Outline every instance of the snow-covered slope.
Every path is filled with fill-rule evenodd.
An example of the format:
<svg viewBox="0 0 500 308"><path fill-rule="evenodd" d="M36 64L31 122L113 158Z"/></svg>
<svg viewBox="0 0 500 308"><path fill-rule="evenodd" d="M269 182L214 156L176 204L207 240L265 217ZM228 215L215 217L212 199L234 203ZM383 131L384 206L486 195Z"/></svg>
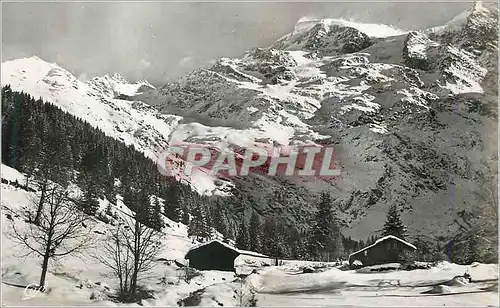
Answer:
<svg viewBox="0 0 500 308"><path fill-rule="evenodd" d="M150 107L140 102L133 102L115 99L107 95L107 87L96 86L97 82L89 84L80 81L67 71L56 64L48 63L35 56L2 63L1 78L3 85L10 84L14 90L27 92L36 98L41 98L58 106L64 110L86 121L102 130L103 132L139 149L151 157L155 154L155 148L159 148L165 145L171 132L181 118L176 116L163 115L156 112ZM102 80L110 80L104 76Z"/></svg>
<svg viewBox="0 0 500 308"><path fill-rule="evenodd" d="M88 245L81 251L50 262L46 281L47 293L43 294L27 294L24 289L26 285L38 283L40 275L40 258L32 254L27 256L27 248L13 240L11 224L15 225L18 232L25 232L28 227L21 214L26 207L30 207L37 196L36 187L31 185L32 191L27 191L2 182L1 187L2 200L1 231L2 246L10 248L2 250L2 303L9 306L22 304L26 306L61 305L73 305L108 306L116 304L109 300L106 295L115 293L118 282L109 269L95 258L108 236L117 225L116 219L108 216L116 224L106 224L94 218L86 227L93 228L92 245ZM234 279L234 273L226 272L204 273L189 283L181 279L182 270L174 264L173 259L183 264L186 252L196 243L187 237L187 226L162 217L166 226L162 230L161 251L151 272L141 283L154 290L159 296L157 305L174 306L178 300L188 296L190 292L209 285ZM131 212L121 201L119 194L117 204L111 204L105 199L100 200L102 214L109 205L115 217L127 217ZM10 182L26 183L25 176L16 170L1 164L1 178ZM155 299L148 304L155 305Z"/></svg>
<svg viewBox="0 0 500 308"><path fill-rule="evenodd" d="M35 56L4 62L1 67L1 79L2 85L10 84L13 90L23 91L37 98L41 98L53 104L98 128L106 134L134 147L155 161L158 156L168 145L172 133L178 126L183 117L172 115L161 114L150 106L130 97L155 88L145 81L132 84L116 73L111 76L97 77L87 82L80 81L67 71L56 64L46 62ZM201 193L225 193L226 187L216 186L214 177L202 172L199 172L191 178L181 177ZM126 100L122 95L127 96Z"/></svg>

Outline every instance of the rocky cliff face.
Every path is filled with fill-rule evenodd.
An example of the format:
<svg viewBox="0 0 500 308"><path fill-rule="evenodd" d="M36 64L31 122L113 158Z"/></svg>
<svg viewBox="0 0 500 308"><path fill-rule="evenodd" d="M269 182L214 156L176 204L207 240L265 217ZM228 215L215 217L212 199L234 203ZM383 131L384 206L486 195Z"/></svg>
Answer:
<svg viewBox="0 0 500 308"><path fill-rule="evenodd" d="M230 134L215 136L240 146L262 142L285 145L314 143L334 146L337 162L343 170L339 179L312 183L295 179L294 183L311 191L328 188L335 197L337 210L346 223L345 234L361 238L379 229L390 204L399 204L412 234L427 236L447 235L456 231L457 211L469 211L477 204L494 202L491 192L496 191L494 179L497 162L497 51L497 10L477 3L473 7L442 27L406 33L386 27L379 27L377 32L365 25L328 20L301 21L293 31L266 49L256 49L237 59L221 59L211 68L197 71L160 89L160 97L148 102L163 110L195 114L205 122L238 120L237 129L249 132L246 139L231 138Z"/></svg>

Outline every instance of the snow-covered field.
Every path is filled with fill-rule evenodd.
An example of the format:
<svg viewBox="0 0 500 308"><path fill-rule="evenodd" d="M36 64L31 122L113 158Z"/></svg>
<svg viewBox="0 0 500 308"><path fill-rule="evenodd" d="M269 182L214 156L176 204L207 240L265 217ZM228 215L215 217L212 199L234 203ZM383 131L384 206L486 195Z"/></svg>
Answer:
<svg viewBox="0 0 500 308"><path fill-rule="evenodd" d="M487 264L458 265L443 262L427 270L372 272L366 269L358 270L341 270L332 263L285 260L278 266L272 266L274 260L244 256L236 259L237 273L250 274L242 285L233 272L203 271L188 283L182 279L183 270L175 265L172 260L183 262L184 255L193 244L188 238L186 226L166 220L170 226L164 229L163 250L157 263L150 275L141 282L155 292L156 298L142 302L147 306L177 306L180 300L191 298L190 303L205 306L239 306L241 289L247 297L251 289L255 291L259 306L320 306L333 305L394 306L482 306L498 304L498 264ZM104 266L90 256L99 248L99 241L106 240L103 234L112 227L101 222L96 223L96 244L77 255L71 255L50 264L47 279L47 292L43 294L25 293L25 286L39 281L41 259L31 256L25 257L26 250L12 241L9 235L11 221L19 228L26 228L27 224L17 217L22 207L28 204L33 193L2 182L2 305L9 306L76 305L99 306L136 306L137 304L118 304L106 299L106 294L112 293L117 281L112 277ZM23 184L25 180L22 174L2 164L2 178ZM468 272L472 278L472 283L465 283L453 278ZM315 268L314 273L303 273L303 267ZM424 293L433 290L437 293Z"/></svg>
<svg viewBox="0 0 500 308"><path fill-rule="evenodd" d="M398 271L386 272L360 273L352 270L344 271L334 268L330 268L324 272L305 274L295 271L289 271L285 268L270 268L263 271L257 276L252 278L258 292L259 303L266 305L295 306L350 305L373 306L483 306L498 304L498 295L496 290L488 292L482 289L495 284L498 277L498 264L478 264L471 266L463 266L444 262L428 270ZM431 290L437 285L445 284L456 276L463 274L469 272L473 280L492 280L490 281L443 287L446 293L426 294L424 292Z"/></svg>

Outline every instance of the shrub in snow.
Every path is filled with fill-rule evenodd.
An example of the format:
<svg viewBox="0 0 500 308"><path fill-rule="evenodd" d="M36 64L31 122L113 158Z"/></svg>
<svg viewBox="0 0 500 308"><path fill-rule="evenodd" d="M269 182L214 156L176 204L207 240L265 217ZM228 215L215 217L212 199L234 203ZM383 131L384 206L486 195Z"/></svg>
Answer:
<svg viewBox="0 0 500 308"><path fill-rule="evenodd" d="M203 289L190 293L187 297L182 299L177 302L178 306L198 306L201 302L201 298L202 294L206 291Z"/></svg>
<svg viewBox="0 0 500 308"><path fill-rule="evenodd" d="M152 299L156 298L156 296L154 291L150 286L140 285L139 285L138 284L136 294L137 292L137 298L138 300L147 299Z"/></svg>
<svg viewBox="0 0 500 308"><path fill-rule="evenodd" d="M358 260L356 260L351 264L350 268L353 269L358 269L363 267L363 265L362 261Z"/></svg>
<svg viewBox="0 0 500 308"><path fill-rule="evenodd" d="M304 267L302 271L304 273L313 273L315 271L313 267L307 266L308 267Z"/></svg>
<svg viewBox="0 0 500 308"><path fill-rule="evenodd" d="M183 267L182 270L179 271L179 277L178 275L179 281L183 279L186 283L190 283L191 280L196 277L202 275L202 273L193 268L186 266L187 267Z"/></svg>
<svg viewBox="0 0 500 308"><path fill-rule="evenodd" d="M100 212L97 212L96 217L99 220L105 223L105 224L109 224L110 223L110 219L109 216L106 215Z"/></svg>
<svg viewBox="0 0 500 308"><path fill-rule="evenodd" d="M108 300L108 297L104 294L101 292L97 290L94 290L91 294L89 299L92 300Z"/></svg>
<svg viewBox="0 0 500 308"><path fill-rule="evenodd" d="M436 285L438 286L434 286L431 290L423 292L423 293L430 294L444 294L451 293L451 289L449 286L443 285Z"/></svg>
<svg viewBox="0 0 500 308"><path fill-rule="evenodd" d="M411 270L420 269L427 269L431 268L431 265L429 263L417 262L408 262L403 264L402 263L401 269L409 271Z"/></svg>
<svg viewBox="0 0 500 308"><path fill-rule="evenodd" d="M453 278L447 285L452 286L461 286L465 285L469 283L468 279L462 276L457 276Z"/></svg>

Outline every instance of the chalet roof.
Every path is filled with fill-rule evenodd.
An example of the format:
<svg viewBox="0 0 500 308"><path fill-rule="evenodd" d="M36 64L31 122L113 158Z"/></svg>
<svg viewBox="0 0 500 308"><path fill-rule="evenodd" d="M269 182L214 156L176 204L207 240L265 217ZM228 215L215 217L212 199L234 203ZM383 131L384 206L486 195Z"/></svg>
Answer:
<svg viewBox="0 0 500 308"><path fill-rule="evenodd" d="M264 258L268 258L268 256L255 252L246 250L243 250L239 249L240 254L251 256Z"/></svg>
<svg viewBox="0 0 500 308"><path fill-rule="evenodd" d="M363 248L363 249L357 251L350 254L349 257L349 258L352 256L371 248L375 246L380 243L389 239L393 239L397 240L406 245L416 250L418 248L412 244L395 236L391 235L389 235L376 240L373 244Z"/></svg>
<svg viewBox="0 0 500 308"><path fill-rule="evenodd" d="M268 258L268 256L255 252L251 251L243 250L237 248L227 243L223 242L219 240L212 240L207 242L196 245L190 248L186 254L186 256L191 252L195 250L204 246L206 246L215 242L229 249L234 251L239 254L251 256L264 258Z"/></svg>

